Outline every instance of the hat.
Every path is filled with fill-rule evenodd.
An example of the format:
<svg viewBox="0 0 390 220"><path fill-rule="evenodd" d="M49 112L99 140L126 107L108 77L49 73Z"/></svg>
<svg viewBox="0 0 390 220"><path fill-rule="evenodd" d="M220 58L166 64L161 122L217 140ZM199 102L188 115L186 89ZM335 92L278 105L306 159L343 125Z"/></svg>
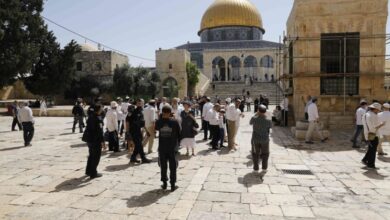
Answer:
<svg viewBox="0 0 390 220"><path fill-rule="evenodd" d="M374 103L368 107L372 109L376 109L380 111L381 111L382 107L383 106L379 103Z"/></svg>
<svg viewBox="0 0 390 220"><path fill-rule="evenodd" d="M390 109L390 104L389 103L385 103L384 105L383 103L383 107L387 109Z"/></svg>
<svg viewBox="0 0 390 220"><path fill-rule="evenodd" d="M225 101L229 103L231 102L231 98L227 98Z"/></svg>
<svg viewBox="0 0 390 220"><path fill-rule="evenodd" d="M130 98L131 97L127 96L126 95L125 100L129 100Z"/></svg>
<svg viewBox="0 0 390 220"><path fill-rule="evenodd" d="M117 102L113 101L110 103L111 108L115 108L119 106L118 105Z"/></svg>
<svg viewBox="0 0 390 220"><path fill-rule="evenodd" d="M366 100L362 100L361 99L360 104L367 104L367 101Z"/></svg>

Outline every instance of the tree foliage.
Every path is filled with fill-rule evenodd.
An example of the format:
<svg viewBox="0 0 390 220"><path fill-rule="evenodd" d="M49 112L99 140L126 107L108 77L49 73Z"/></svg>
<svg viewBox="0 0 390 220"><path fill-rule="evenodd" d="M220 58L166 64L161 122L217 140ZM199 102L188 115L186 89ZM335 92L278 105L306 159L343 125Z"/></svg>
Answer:
<svg viewBox="0 0 390 220"><path fill-rule="evenodd" d="M116 68L114 72L113 83L113 91L116 96L127 96L149 98L153 97L159 92L160 82L161 80L159 75L155 72L151 72L149 69L141 67L132 67L127 65L120 67Z"/></svg>
<svg viewBox="0 0 390 220"><path fill-rule="evenodd" d="M85 75L87 76L82 76L78 79L74 78L70 84L69 90L68 88L65 93L65 98L67 99L74 100L77 98L83 98L86 100L92 101L95 98L105 93L109 93L113 91L111 89L113 85L111 80L107 79L98 78L98 77L91 75Z"/></svg>
<svg viewBox="0 0 390 220"><path fill-rule="evenodd" d="M188 85L188 92L190 96L194 95L196 86L199 82L199 80L200 72L195 64L188 62L186 64L187 79Z"/></svg>
<svg viewBox="0 0 390 220"><path fill-rule="evenodd" d="M45 96L58 95L62 95L65 90L69 87L75 74L75 64L74 55L80 51L80 48L76 42L72 40L62 51L58 42L56 42L56 38L52 32L47 32L46 38L42 39L40 46L39 55L31 70L31 75L23 78L25 84L27 89L34 94Z"/></svg>
<svg viewBox="0 0 390 220"><path fill-rule="evenodd" d="M46 37L47 29L40 15L43 9L43 0L0 0L0 83L0 88L6 85L13 83L16 79L29 73L39 54L41 40Z"/></svg>

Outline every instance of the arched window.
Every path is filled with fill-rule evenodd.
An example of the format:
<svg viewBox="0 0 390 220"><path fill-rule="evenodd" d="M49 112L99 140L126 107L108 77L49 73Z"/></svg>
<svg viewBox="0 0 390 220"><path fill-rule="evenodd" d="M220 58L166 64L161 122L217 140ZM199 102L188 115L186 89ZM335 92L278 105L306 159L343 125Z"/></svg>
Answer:
<svg viewBox="0 0 390 220"><path fill-rule="evenodd" d="M268 55L264 56L263 58L261 58L260 62L260 66L266 68L274 68L274 62L272 57Z"/></svg>
<svg viewBox="0 0 390 220"><path fill-rule="evenodd" d="M212 62L213 73L212 74L212 80L215 81L226 81L226 68L225 61L222 57L218 56L219 57L214 58Z"/></svg>
<svg viewBox="0 0 390 220"><path fill-rule="evenodd" d="M162 85L163 91L163 96L171 98L176 97L178 97L179 87L177 81L172 77L170 77L164 80Z"/></svg>
<svg viewBox="0 0 390 220"><path fill-rule="evenodd" d="M244 63L244 67L257 67L258 65L257 66L257 61L255 57L253 56L249 56L245 58Z"/></svg>

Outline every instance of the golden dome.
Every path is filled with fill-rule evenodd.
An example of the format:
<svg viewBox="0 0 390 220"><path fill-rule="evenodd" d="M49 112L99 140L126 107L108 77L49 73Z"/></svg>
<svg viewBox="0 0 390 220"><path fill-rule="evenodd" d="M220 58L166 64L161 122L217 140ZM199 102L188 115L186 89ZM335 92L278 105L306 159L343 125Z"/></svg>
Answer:
<svg viewBox="0 0 390 220"><path fill-rule="evenodd" d="M264 32L262 20L261 16L255 5L254 5L248 0L216 0L207 10L203 16L201 23L201 28L199 33L206 29L219 27L232 26L238 26L255 27L259 28Z"/></svg>

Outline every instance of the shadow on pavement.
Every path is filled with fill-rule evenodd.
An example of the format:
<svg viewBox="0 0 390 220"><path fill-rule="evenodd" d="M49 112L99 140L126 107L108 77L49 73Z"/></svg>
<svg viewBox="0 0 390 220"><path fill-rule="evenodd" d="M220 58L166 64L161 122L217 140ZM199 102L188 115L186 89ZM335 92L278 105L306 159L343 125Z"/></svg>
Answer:
<svg viewBox="0 0 390 220"><path fill-rule="evenodd" d="M112 172L124 170L132 166L130 165L132 164L126 163L128 164L116 165L111 165L106 167L105 170L109 172Z"/></svg>
<svg viewBox="0 0 390 220"><path fill-rule="evenodd" d="M18 149L27 148L24 146L17 146L19 147L14 147L8 148L0 149L0 152L5 151L17 150Z"/></svg>
<svg viewBox="0 0 390 220"><path fill-rule="evenodd" d="M85 143L80 143L82 144L78 144L70 145L71 148L73 148L86 147L87 149L87 144Z"/></svg>
<svg viewBox="0 0 390 220"><path fill-rule="evenodd" d="M252 172L247 174L243 177L239 177L238 179L238 183L245 185L248 187L250 187L254 185L262 184L263 182L263 177L265 176L265 172L259 172L261 173L254 172Z"/></svg>
<svg viewBox="0 0 390 220"><path fill-rule="evenodd" d="M90 179L88 176L85 176L77 178L68 180L67 180L60 184L56 186L54 191L51 192L70 191L77 189L82 188L90 184Z"/></svg>
<svg viewBox="0 0 390 220"><path fill-rule="evenodd" d="M383 180L388 176L383 175L377 172L379 171L376 170L370 170L363 173L363 175L364 175L371 179L379 180Z"/></svg>
<svg viewBox="0 0 390 220"><path fill-rule="evenodd" d="M128 199L127 200L127 206L130 208L141 207L145 207L151 205L155 203L160 199L165 196L169 195L171 192L167 190L157 189L154 190L146 192L139 196L134 196Z"/></svg>
<svg viewBox="0 0 390 220"><path fill-rule="evenodd" d="M382 161L383 162L390 163L390 158L388 157L378 156L378 160Z"/></svg>

